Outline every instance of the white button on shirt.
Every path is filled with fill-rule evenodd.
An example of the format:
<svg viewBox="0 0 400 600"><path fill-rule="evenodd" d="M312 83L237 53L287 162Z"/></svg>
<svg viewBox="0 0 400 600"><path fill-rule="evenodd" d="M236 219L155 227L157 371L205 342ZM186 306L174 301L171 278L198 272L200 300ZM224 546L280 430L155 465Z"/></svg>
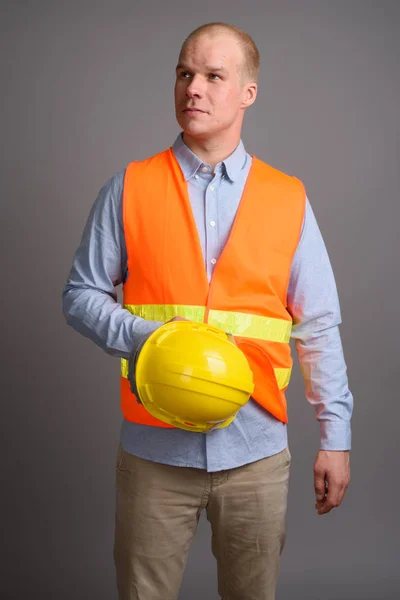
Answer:
<svg viewBox="0 0 400 600"><path fill-rule="evenodd" d="M205 167L205 166L201 168L202 172L209 172L209 171L208 167Z"/></svg>
<svg viewBox="0 0 400 600"><path fill-rule="evenodd" d="M211 262L214 266L215 265L217 261L214 257L213 259L212 257Z"/></svg>
<svg viewBox="0 0 400 600"><path fill-rule="evenodd" d="M214 189L214 186L210 185L209 187L210 191L214 191L215 187Z"/></svg>
<svg viewBox="0 0 400 600"><path fill-rule="evenodd" d="M209 223L211 227L214 227L216 224L216 222L212 220L213 221L209 221L211 222Z"/></svg>

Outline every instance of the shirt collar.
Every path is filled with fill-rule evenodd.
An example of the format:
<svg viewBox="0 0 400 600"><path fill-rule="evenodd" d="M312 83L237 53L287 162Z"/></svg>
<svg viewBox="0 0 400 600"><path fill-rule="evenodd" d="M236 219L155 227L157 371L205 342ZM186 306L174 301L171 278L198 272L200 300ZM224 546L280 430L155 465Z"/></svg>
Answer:
<svg viewBox="0 0 400 600"><path fill-rule="evenodd" d="M202 165L204 164L202 160L193 153L183 141L182 132L181 132L176 139L172 147L172 149L184 175L186 181L193 177ZM237 179L247 160L247 153L241 139L233 153L220 163L224 169L229 179L233 182Z"/></svg>

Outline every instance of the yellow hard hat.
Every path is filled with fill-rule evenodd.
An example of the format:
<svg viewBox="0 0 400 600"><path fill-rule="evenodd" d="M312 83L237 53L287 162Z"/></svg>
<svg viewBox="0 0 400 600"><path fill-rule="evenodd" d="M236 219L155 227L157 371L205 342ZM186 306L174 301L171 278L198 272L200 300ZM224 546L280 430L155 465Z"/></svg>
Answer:
<svg viewBox="0 0 400 600"><path fill-rule="evenodd" d="M216 428L226 427L233 421L240 408L247 403L254 388L252 372L244 354L236 345L229 340L228 334L208 324L188 321L173 321L163 325L152 333L143 346L137 360L135 373L137 390L141 402L150 414L162 421L179 428L192 431L203 432Z"/></svg>

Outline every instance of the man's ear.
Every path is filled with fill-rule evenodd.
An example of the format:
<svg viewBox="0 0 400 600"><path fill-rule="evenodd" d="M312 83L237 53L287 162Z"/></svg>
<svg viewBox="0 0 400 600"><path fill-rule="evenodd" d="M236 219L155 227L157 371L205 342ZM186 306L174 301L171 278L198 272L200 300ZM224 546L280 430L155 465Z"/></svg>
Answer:
<svg viewBox="0 0 400 600"><path fill-rule="evenodd" d="M246 84L244 90L244 96L242 104L243 108L246 108L252 105L255 101L257 94L257 92L258 88L257 83L253 82Z"/></svg>

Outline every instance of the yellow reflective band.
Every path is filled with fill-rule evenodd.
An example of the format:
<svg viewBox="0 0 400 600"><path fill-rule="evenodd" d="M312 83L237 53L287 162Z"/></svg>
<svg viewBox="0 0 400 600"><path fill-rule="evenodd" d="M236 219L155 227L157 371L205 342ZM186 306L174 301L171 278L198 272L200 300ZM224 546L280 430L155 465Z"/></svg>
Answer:
<svg viewBox="0 0 400 600"><path fill-rule="evenodd" d="M128 378L129 362L128 360L122 358L121 361L121 375L122 377L127 379Z"/></svg>
<svg viewBox="0 0 400 600"><path fill-rule="evenodd" d="M205 308L204 306L181 305L155 305L151 304L143 305L129 305L127 304L123 307L136 316L149 320L164 322L168 321L177 316L180 316L195 322L204 322Z"/></svg>
<svg viewBox="0 0 400 600"><path fill-rule="evenodd" d="M235 335L274 342L289 343L292 326L292 322L287 320L267 317L247 313L215 310L209 310L208 323L228 333ZM181 316L189 320L196 322L204 322L205 311L205 307L201 306L181 305L157 305L150 304L146 305L124 305L124 307L134 315L144 319L165 322L176 316Z"/></svg>
<svg viewBox="0 0 400 600"><path fill-rule="evenodd" d="M279 389L284 389L289 383L290 378L291 374L291 368L275 368L274 370ZM121 359L121 376L127 379L128 377L129 362L125 359Z"/></svg>
<svg viewBox="0 0 400 600"><path fill-rule="evenodd" d="M292 326L292 322L287 320L271 318L252 314L227 311L209 310L208 323L217 327L228 333L235 335L274 342L289 343Z"/></svg>

